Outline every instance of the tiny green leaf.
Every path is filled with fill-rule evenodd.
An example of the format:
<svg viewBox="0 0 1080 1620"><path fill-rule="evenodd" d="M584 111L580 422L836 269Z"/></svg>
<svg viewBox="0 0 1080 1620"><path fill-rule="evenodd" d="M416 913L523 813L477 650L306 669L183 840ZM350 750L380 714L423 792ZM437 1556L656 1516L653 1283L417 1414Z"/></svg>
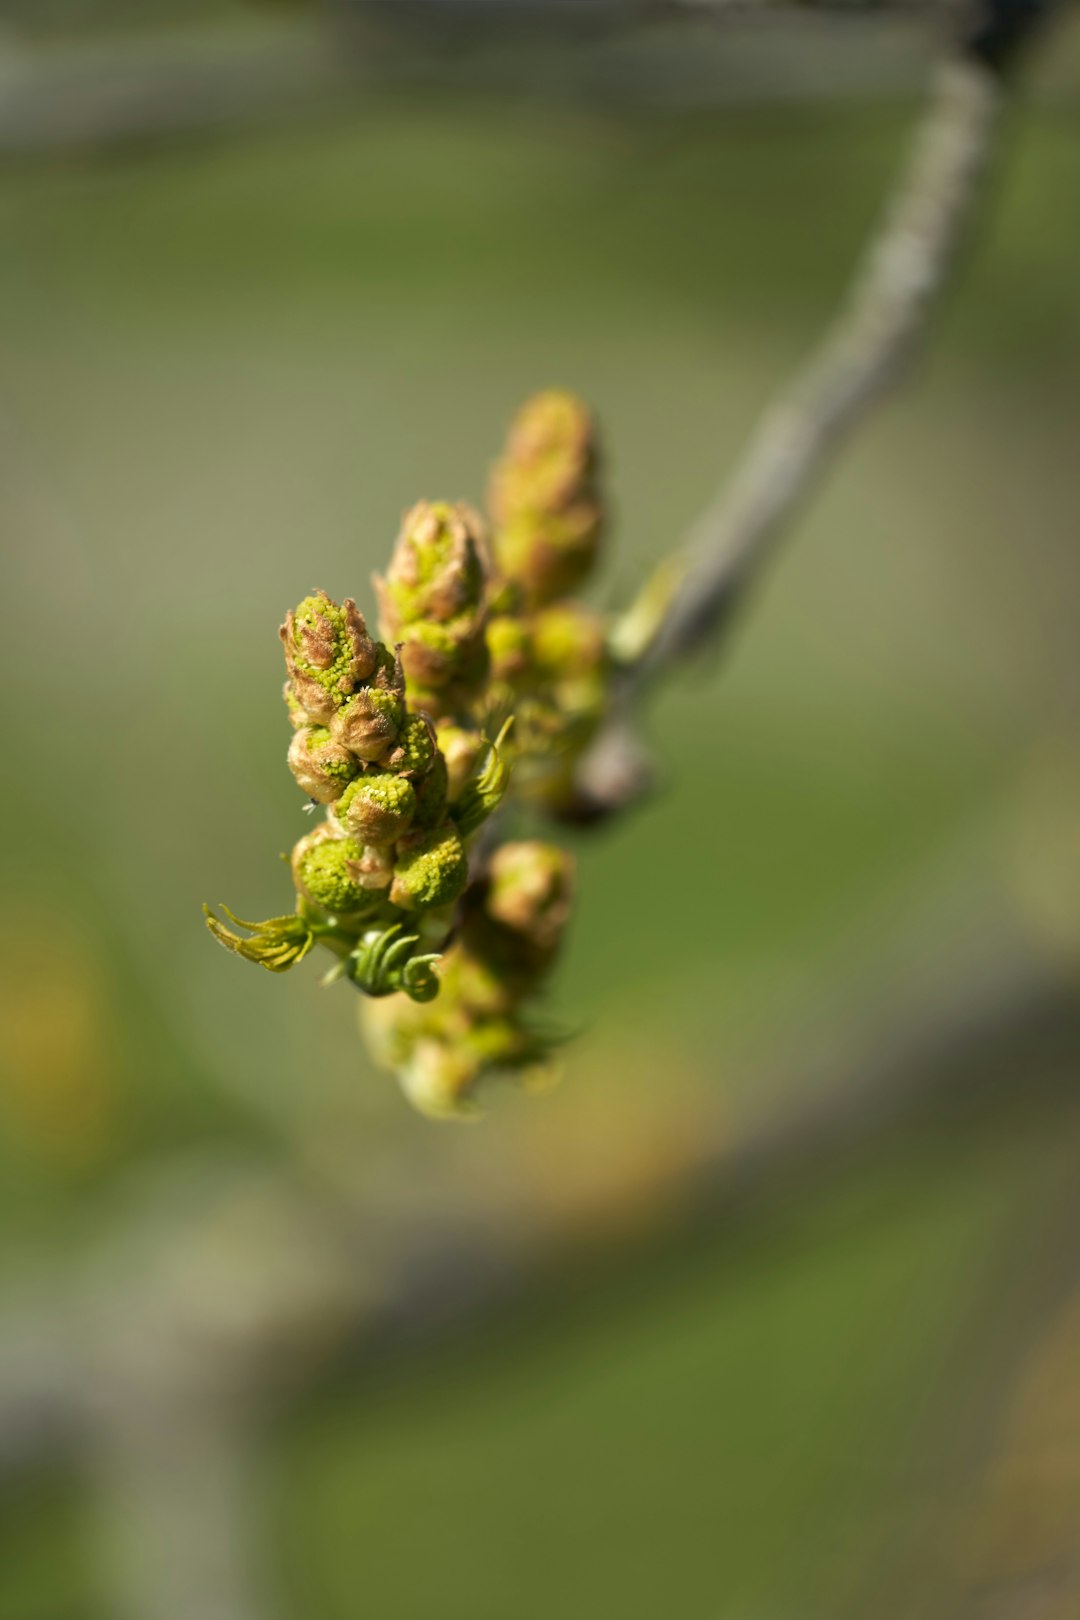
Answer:
<svg viewBox="0 0 1080 1620"><path fill-rule="evenodd" d="M307 921L295 913L256 922L240 919L222 902L220 909L235 927L230 928L218 918L207 904L203 908L209 930L224 947L272 972L284 972L303 959L315 943L315 935ZM236 932L236 928L248 930L249 938Z"/></svg>

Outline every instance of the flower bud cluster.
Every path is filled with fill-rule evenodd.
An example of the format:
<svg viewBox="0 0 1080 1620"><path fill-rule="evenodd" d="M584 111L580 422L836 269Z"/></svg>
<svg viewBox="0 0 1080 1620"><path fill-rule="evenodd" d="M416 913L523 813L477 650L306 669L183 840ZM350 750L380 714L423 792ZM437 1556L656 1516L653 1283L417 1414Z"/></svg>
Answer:
<svg viewBox="0 0 1080 1620"><path fill-rule="evenodd" d="M481 826L504 798L511 771L519 796L555 814L569 802L573 767L605 711L611 666L606 622L572 596L596 561L603 522L595 428L587 409L571 394L551 389L528 400L516 417L489 486L491 539L484 518L465 503L419 502L406 513L384 575L375 579L380 636L373 635L353 598L339 604L319 590L304 598L280 626L287 673L285 699L293 731L287 763L301 790L325 816L291 851L296 913L259 923L207 918L221 944L272 971L283 972L321 943L337 958L330 977L348 977L364 992L370 1037L418 1107L441 1115L469 1110L480 1078L491 1069L533 1077L550 1066L550 1046L530 1020L529 1007L548 976L570 911L570 858L554 846L529 840L471 849Z"/></svg>
<svg viewBox="0 0 1080 1620"><path fill-rule="evenodd" d="M290 865L300 899L336 919L369 919L383 909L388 926L397 919L388 910L415 912L450 906L461 895L468 877L467 855L448 800L446 766L427 714L410 709L400 647L393 652L367 634L364 618L350 598L340 608L321 591L305 599L281 627L289 679L285 696L296 729L288 754L288 764L302 789L329 810L325 821L295 845Z"/></svg>
<svg viewBox="0 0 1080 1620"><path fill-rule="evenodd" d="M402 663L413 699L435 717L450 716L475 702L486 680L488 668L485 629L491 568L482 518L465 504L420 502L405 515L386 576L375 578L382 631L387 640L400 646Z"/></svg>
<svg viewBox="0 0 1080 1620"><path fill-rule="evenodd" d="M487 495L496 533L496 560L501 576L519 588L527 607L539 607L577 590L594 566L602 533L604 512L598 486L598 458L595 428L586 406L570 392L550 388L527 399L512 422L504 452L492 472Z"/></svg>
<svg viewBox="0 0 1080 1620"><path fill-rule="evenodd" d="M605 714L611 671L605 619L570 595L584 582L597 560L605 513L599 483L600 459L595 426L585 404L565 390L546 390L527 400L513 420L503 453L488 482L498 586L487 628L491 704L515 715L515 784L517 791L556 813L569 802L575 765Z"/></svg>

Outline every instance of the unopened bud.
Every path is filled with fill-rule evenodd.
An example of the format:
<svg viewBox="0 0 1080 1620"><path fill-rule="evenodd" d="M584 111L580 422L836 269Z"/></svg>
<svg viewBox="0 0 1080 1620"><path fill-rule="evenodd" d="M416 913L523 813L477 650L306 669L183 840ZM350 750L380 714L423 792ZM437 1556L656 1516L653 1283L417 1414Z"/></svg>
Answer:
<svg viewBox="0 0 1080 1620"><path fill-rule="evenodd" d="M500 615L489 620L486 633L492 679L515 687L527 678L532 668L532 647L531 628L528 621L516 616Z"/></svg>
<svg viewBox="0 0 1080 1620"><path fill-rule="evenodd" d="M600 616L579 602L557 602L537 613L532 622L534 662L539 676L549 682L575 680L598 671L603 667L606 655L605 624Z"/></svg>
<svg viewBox="0 0 1080 1620"><path fill-rule="evenodd" d="M337 804L336 816L349 833L366 845L384 845L394 843L407 832L416 809L416 796L413 786L405 777L386 771L367 772L346 787Z"/></svg>
<svg viewBox="0 0 1080 1620"><path fill-rule="evenodd" d="M424 694L438 693L451 686L471 690L483 682L488 667L483 633L490 570L486 542L479 516L464 504L420 502L406 514L386 577L375 579L383 631L388 640L401 644L402 663L412 691Z"/></svg>
<svg viewBox="0 0 1080 1620"><path fill-rule="evenodd" d="M486 602L489 569L482 521L477 513L463 503L419 502L405 514L386 577L377 581L386 636L393 641L407 627L420 620L448 624L467 613L482 611Z"/></svg>
<svg viewBox="0 0 1080 1620"><path fill-rule="evenodd" d="M347 915L371 908L371 897L358 880L358 867L366 852L354 838L340 838L331 826L323 825L301 839L292 851L291 864L294 881L299 893L322 909L337 915Z"/></svg>
<svg viewBox="0 0 1080 1620"><path fill-rule="evenodd" d="M597 472L598 450L592 416L584 402L568 390L553 388L536 392L520 406L511 423L502 460L495 469L490 501L497 522L509 521L523 509L557 511L572 503Z"/></svg>
<svg viewBox="0 0 1080 1620"><path fill-rule="evenodd" d="M399 660L391 662L384 649L373 684L361 687L335 713L330 726L332 737L360 759L377 763L384 761L395 748L405 719L404 682Z"/></svg>
<svg viewBox="0 0 1080 1620"><path fill-rule="evenodd" d="M594 426L588 408L570 392L552 389L537 394L523 404L512 423L504 454L493 470L489 488L489 503L496 525L495 550L499 573L519 587L528 606L541 605L574 590L590 571L598 551L603 522L603 509L597 485L598 453Z"/></svg>
<svg viewBox="0 0 1080 1620"><path fill-rule="evenodd" d="M434 726L426 715L418 713L407 716L399 734L397 744L386 764L397 773L414 779L423 775L431 768L437 752L437 741Z"/></svg>
<svg viewBox="0 0 1080 1620"><path fill-rule="evenodd" d="M573 860L567 851L540 841L531 840L503 844L493 854L489 869L489 887L485 903L488 915L526 939L542 953L555 952L569 915L573 888Z"/></svg>
<svg viewBox="0 0 1080 1620"><path fill-rule="evenodd" d="M596 560L601 524L600 507L582 502L566 513L554 515L522 514L498 532L497 556L501 571L519 587L527 605L541 605L575 591L588 576Z"/></svg>
<svg viewBox="0 0 1080 1620"><path fill-rule="evenodd" d="M357 759L340 744L333 740L328 729L321 727L308 728L295 732L288 751L288 764L298 784L307 795L321 803L329 804L337 800L359 769Z"/></svg>
<svg viewBox="0 0 1080 1620"><path fill-rule="evenodd" d="M290 611L279 630L295 699L313 720L326 724L356 686L374 673L377 662L377 645L367 633L365 620L350 597L340 607L320 590L305 598L294 611Z"/></svg>
<svg viewBox="0 0 1080 1620"><path fill-rule="evenodd" d="M464 889L468 878L468 861L462 841L455 827L449 822L429 832L415 832L398 845L393 880L389 896L392 903L406 910L423 909L445 905L458 898Z"/></svg>
<svg viewBox="0 0 1080 1620"><path fill-rule="evenodd" d="M464 615L446 625L433 621L418 621L400 630L401 657L410 692L441 712L440 695L451 687L460 689L463 694L473 693L485 680L488 669L487 649L482 624L472 615Z"/></svg>

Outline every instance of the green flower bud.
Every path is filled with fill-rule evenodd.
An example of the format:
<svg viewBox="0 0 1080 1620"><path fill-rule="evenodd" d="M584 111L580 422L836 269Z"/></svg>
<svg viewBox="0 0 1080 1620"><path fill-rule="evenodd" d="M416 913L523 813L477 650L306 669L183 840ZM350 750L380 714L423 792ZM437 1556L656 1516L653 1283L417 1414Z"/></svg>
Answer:
<svg viewBox="0 0 1080 1620"><path fill-rule="evenodd" d="M483 633L490 570L486 542L478 515L465 505L421 502L406 513L386 578L375 578L383 632L389 640L401 643L402 662L411 691L431 696L454 686L470 693L486 679L487 659Z"/></svg>
<svg viewBox="0 0 1080 1620"><path fill-rule="evenodd" d="M457 689L463 702L482 685L487 676L488 660L483 625L472 615L465 615L446 624L431 621L418 621L401 630L401 657L410 693L436 711L445 707L445 694L450 687Z"/></svg>
<svg viewBox="0 0 1080 1620"><path fill-rule="evenodd" d="M417 713L407 717L399 734L397 745L387 761L388 766L399 774L412 778L420 777L430 769L437 753L437 742L434 726L426 715Z"/></svg>
<svg viewBox="0 0 1080 1620"><path fill-rule="evenodd" d="M371 677L377 666L377 645L367 633L365 620L350 597L340 607L319 590L303 600L294 611L290 611L280 631L294 697L311 719L326 724L359 683Z"/></svg>
<svg viewBox="0 0 1080 1620"><path fill-rule="evenodd" d="M367 762L384 762L396 746L405 718L403 686L400 676L395 676L393 686L380 684L363 687L346 701L334 714L330 727L333 738L358 758ZM381 669L379 679L385 674Z"/></svg>
<svg viewBox="0 0 1080 1620"><path fill-rule="evenodd" d="M599 615L579 603L563 601L554 604L537 613L532 622L534 660L537 672L541 679L551 682L576 679L602 670L606 657L605 624Z"/></svg>
<svg viewBox="0 0 1080 1620"><path fill-rule="evenodd" d="M486 633L492 679L516 686L523 682L530 674L532 666L532 647L531 628L528 622L516 616L500 615L489 620Z"/></svg>
<svg viewBox="0 0 1080 1620"><path fill-rule="evenodd" d="M499 572L519 587L528 606L541 605L576 589L595 562L603 524L603 509L597 486L598 455L594 425L586 406L573 395L563 390L546 390L524 403L512 423L504 455L494 468L489 488L489 504L497 527L495 547Z"/></svg>
<svg viewBox="0 0 1080 1620"><path fill-rule="evenodd" d="M591 572L597 556L602 523L600 504L583 502L560 514L522 513L497 532L496 553L500 571L519 587L526 605L539 606L576 591Z"/></svg>
<svg viewBox="0 0 1080 1620"><path fill-rule="evenodd" d="M489 916L527 941L543 954L553 953L557 947L568 918L572 902L574 863L568 852L550 844L530 840L503 844L493 853L488 870L489 885L484 904Z"/></svg>
<svg viewBox="0 0 1080 1620"><path fill-rule="evenodd" d="M386 771L367 772L345 788L336 806L336 816L349 833L366 845L381 845L394 843L407 832L416 809L416 796L413 786L405 777Z"/></svg>
<svg viewBox="0 0 1080 1620"><path fill-rule="evenodd" d="M536 392L520 406L510 426L503 457L493 471L490 504L497 522L507 522L523 510L559 511L572 504L596 475L598 459L596 433L591 414L582 400L568 390L553 388Z"/></svg>
<svg viewBox="0 0 1080 1620"><path fill-rule="evenodd" d="M468 861L461 839L454 825L447 823L431 831L414 833L399 844L389 897L392 903L406 910L422 909L444 905L458 898L464 889L468 878Z"/></svg>
<svg viewBox="0 0 1080 1620"><path fill-rule="evenodd" d="M334 802L357 773L359 767L356 758L341 745L333 740L328 729L319 727L295 731L287 756L289 767L302 790L318 802L328 804Z"/></svg>
<svg viewBox="0 0 1080 1620"><path fill-rule="evenodd" d="M339 915L346 915L371 909L372 897L358 879L359 870L365 854L363 847L354 838L339 838L332 827L325 824L299 840L292 853L291 864L294 881L300 894L325 911Z"/></svg>
<svg viewBox="0 0 1080 1620"><path fill-rule="evenodd" d="M386 638L393 642L408 626L424 621L449 624L467 614L482 614L485 608L489 570L486 541L480 516L465 504L419 502L405 514L386 577L376 581Z"/></svg>

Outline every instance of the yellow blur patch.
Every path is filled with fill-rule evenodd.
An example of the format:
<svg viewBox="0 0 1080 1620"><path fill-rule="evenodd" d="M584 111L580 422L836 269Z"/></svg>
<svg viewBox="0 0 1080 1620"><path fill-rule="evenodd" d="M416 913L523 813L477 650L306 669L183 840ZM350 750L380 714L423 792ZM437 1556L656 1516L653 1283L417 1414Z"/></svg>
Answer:
<svg viewBox="0 0 1080 1620"><path fill-rule="evenodd" d="M104 987L90 945L52 918L46 931L37 919L22 919L8 932L0 953L0 1129L16 1147L62 1167L77 1168L101 1158L116 1128L115 1046Z"/></svg>

